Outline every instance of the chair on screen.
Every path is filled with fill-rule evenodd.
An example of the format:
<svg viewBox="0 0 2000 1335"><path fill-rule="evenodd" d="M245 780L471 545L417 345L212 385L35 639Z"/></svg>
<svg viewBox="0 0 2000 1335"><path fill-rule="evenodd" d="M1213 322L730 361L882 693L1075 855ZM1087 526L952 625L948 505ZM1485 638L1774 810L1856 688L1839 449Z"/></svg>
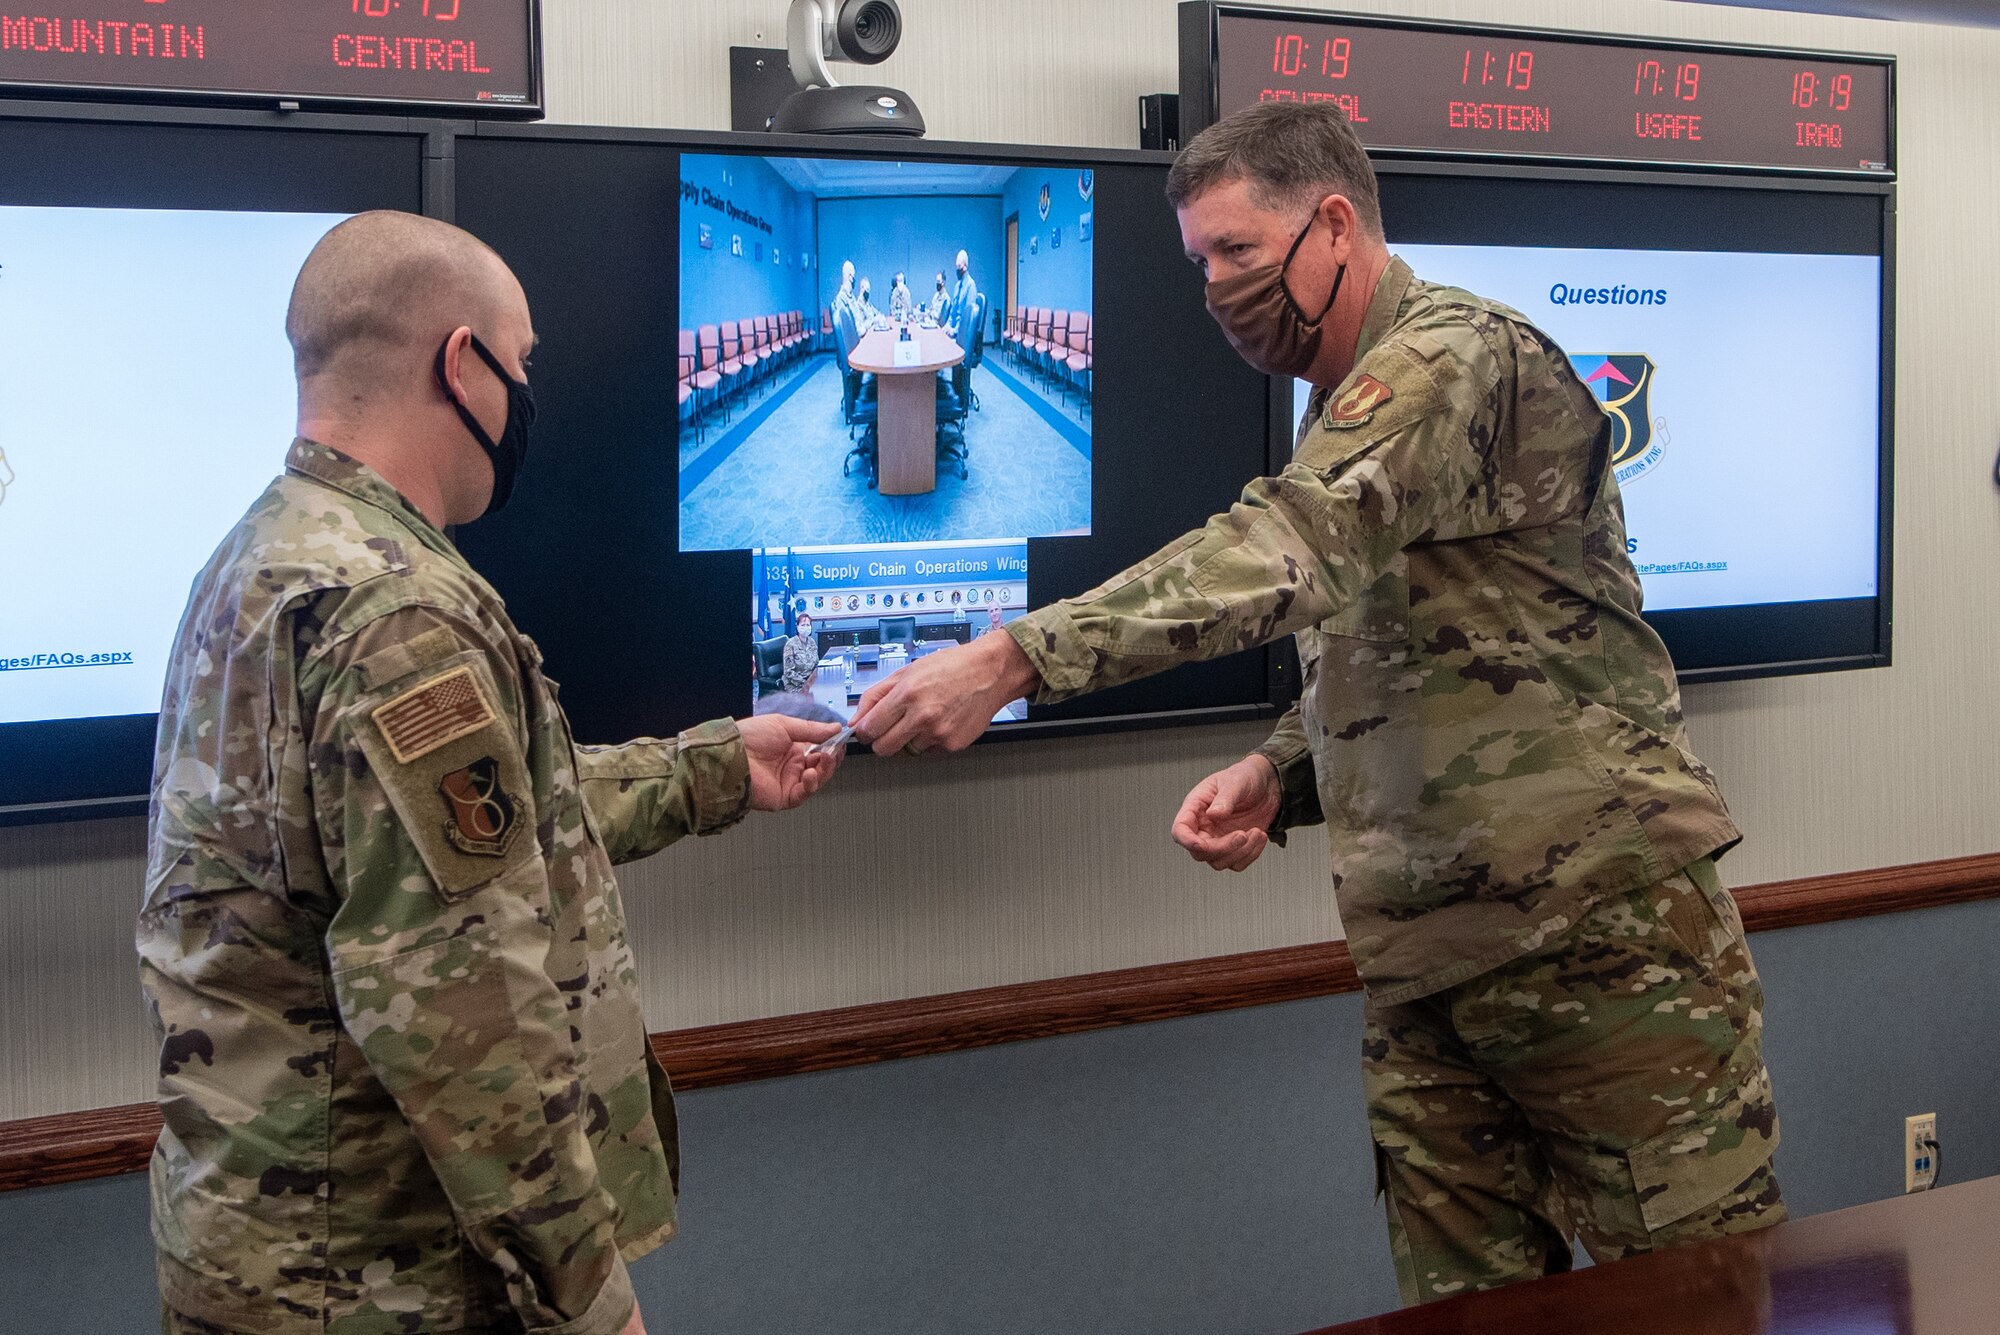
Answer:
<svg viewBox="0 0 2000 1335"><path fill-rule="evenodd" d="M949 382L940 381L938 400L937 459L942 463L955 464L961 479L968 476L969 447L965 435L965 425L970 413L978 409L978 398L972 387L972 373L983 361L985 296L981 294L975 298L970 322L971 341L960 364L951 370Z"/></svg>
<svg viewBox="0 0 2000 1335"><path fill-rule="evenodd" d="M859 438L843 460L843 476L847 476L857 458L863 465L870 489L876 485L878 465L877 432L878 409L874 376L854 370L849 358L861 339L852 311L844 308L834 319L837 344L837 355L843 378L842 417L853 441L858 428Z"/></svg>
<svg viewBox="0 0 2000 1335"><path fill-rule="evenodd" d="M1091 316L1083 312L1075 312L1071 314L1067 348L1062 356L1062 364L1067 373L1063 395L1066 404L1070 388L1076 390L1081 405L1087 408L1089 401L1089 376L1091 368L1092 324Z"/></svg>
<svg viewBox="0 0 2000 1335"><path fill-rule="evenodd" d="M775 692L783 689L783 657L786 637L780 635L753 642L757 662L759 694Z"/></svg>
<svg viewBox="0 0 2000 1335"><path fill-rule="evenodd" d="M717 379L711 406L720 405L725 423L729 420L732 397L743 376L743 369L740 363L723 350L723 342L718 325L701 325L698 330L700 373L713 373Z"/></svg>
<svg viewBox="0 0 2000 1335"><path fill-rule="evenodd" d="M916 620L913 615L878 618L879 643L883 645L896 644L908 645L914 641Z"/></svg>

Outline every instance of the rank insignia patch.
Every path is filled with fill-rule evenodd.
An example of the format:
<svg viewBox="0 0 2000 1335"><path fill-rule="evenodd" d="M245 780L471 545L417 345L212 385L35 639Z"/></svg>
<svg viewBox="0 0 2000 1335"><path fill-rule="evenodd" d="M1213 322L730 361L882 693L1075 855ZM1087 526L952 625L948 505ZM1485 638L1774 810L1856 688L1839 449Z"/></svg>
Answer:
<svg viewBox="0 0 2000 1335"><path fill-rule="evenodd" d="M1370 375L1362 374L1342 393L1329 401L1326 411L1326 419L1329 426L1351 427L1366 423L1374 412L1394 396L1389 386Z"/></svg>
<svg viewBox="0 0 2000 1335"><path fill-rule="evenodd" d="M489 726L497 717L483 695L469 665L463 665L430 680L376 708L371 715L399 764L407 764L450 742Z"/></svg>
<svg viewBox="0 0 2000 1335"><path fill-rule="evenodd" d="M518 804L501 786L497 761L489 755L442 777L438 789L445 799L449 814L443 830L447 839L457 850L470 855L503 857L519 828Z"/></svg>

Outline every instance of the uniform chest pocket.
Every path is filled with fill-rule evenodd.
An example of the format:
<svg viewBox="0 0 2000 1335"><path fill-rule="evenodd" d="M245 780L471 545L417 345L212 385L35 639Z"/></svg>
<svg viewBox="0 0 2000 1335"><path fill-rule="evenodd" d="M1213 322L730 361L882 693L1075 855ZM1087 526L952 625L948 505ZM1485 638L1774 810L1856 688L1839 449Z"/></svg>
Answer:
<svg viewBox="0 0 2000 1335"><path fill-rule="evenodd" d="M1410 637L1410 599L1406 564L1399 558L1394 569L1382 575L1348 606L1319 624L1316 631L1323 636L1385 644L1402 644Z"/></svg>

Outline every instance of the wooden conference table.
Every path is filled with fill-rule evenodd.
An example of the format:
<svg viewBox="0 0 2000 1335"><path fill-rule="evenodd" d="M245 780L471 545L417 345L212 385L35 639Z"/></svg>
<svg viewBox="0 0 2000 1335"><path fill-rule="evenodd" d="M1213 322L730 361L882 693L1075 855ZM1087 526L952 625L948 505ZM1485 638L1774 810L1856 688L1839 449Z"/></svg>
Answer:
<svg viewBox="0 0 2000 1335"><path fill-rule="evenodd" d="M1311 1335L1625 1335L1964 1335L2000 1331L2000 1176L1796 1220L1763 1230L1326 1328Z"/></svg>
<svg viewBox="0 0 2000 1335"><path fill-rule="evenodd" d="M960 363L965 351L942 329L911 325L908 351L899 357L899 326L873 329L863 335L848 359L854 369L877 376L877 433L878 491L893 496L925 493L935 490L936 426L935 373Z"/></svg>

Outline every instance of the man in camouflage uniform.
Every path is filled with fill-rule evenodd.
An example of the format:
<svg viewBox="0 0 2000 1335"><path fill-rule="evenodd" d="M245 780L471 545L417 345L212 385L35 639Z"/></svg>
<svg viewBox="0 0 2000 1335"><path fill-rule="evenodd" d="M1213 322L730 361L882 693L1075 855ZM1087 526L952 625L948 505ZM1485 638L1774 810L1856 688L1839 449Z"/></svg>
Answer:
<svg viewBox="0 0 2000 1335"><path fill-rule="evenodd" d="M365 214L330 231L301 269L288 319L300 380L300 430L286 466L197 578L167 674L155 768L146 895L136 938L160 1048L163 1130L152 1160L153 1217L167 1332L360 1335L643 1332L626 1265L673 1233L678 1154L671 1089L649 1050L613 864L805 799L833 767L805 750L835 728L777 716L703 724L673 739L577 748L536 649L444 533L505 499L533 411L524 378L533 335L521 288L496 255L455 227L402 214Z"/></svg>
<svg viewBox="0 0 2000 1335"><path fill-rule="evenodd" d="M1232 509L1085 595L1043 608L968 646L912 664L864 698L856 730L879 751L964 747L1007 698L1053 701L1297 634L1303 697L1254 755L1196 785L1174 823L1175 838L1211 866L1240 871L1291 827L1324 822L1332 839L1340 912L1366 992L1365 1088L1402 1294L1410 1304L1567 1268L1573 1235L1601 1258L1768 1224L1784 1217L1769 1159L1779 1134L1761 1047L1761 995L1736 911L1712 861L1740 838L1708 771L1687 751L1673 668L1642 618L1603 413L1550 338L1498 303L1420 281L1384 247L1373 171L1344 119L1330 107L1270 104L1227 119L1190 143L1169 180L1188 253L1206 272L1210 309L1251 364L1318 385L1290 467L1249 485Z"/></svg>

